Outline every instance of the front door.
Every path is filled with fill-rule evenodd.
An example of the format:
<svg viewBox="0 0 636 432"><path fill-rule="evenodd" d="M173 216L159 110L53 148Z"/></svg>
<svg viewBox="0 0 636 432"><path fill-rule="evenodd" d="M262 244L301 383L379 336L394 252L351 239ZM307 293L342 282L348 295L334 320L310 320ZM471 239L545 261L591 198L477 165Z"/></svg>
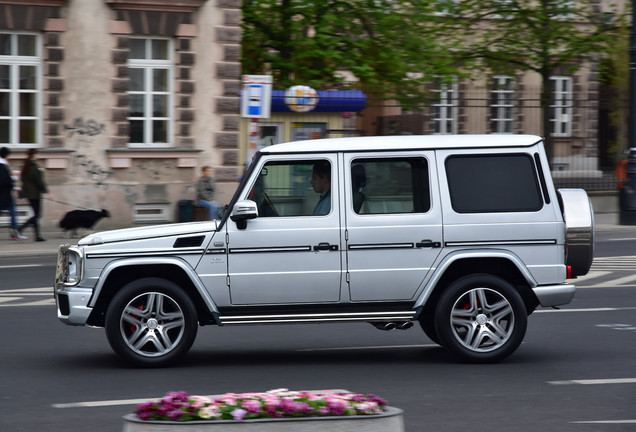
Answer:
<svg viewBox="0 0 636 432"><path fill-rule="evenodd" d="M227 220L227 244L230 299L233 305L339 302L342 273L342 256L337 156L333 154L322 154L316 157L275 155L261 158L248 186L239 198L252 200L257 203L259 214L256 219L249 220L245 229L239 229L236 223Z"/></svg>
<svg viewBox="0 0 636 432"><path fill-rule="evenodd" d="M351 300L355 302L366 301L405 301L412 300L441 250L442 238L441 209L437 193L438 188L434 170L433 152L397 153L390 156L374 154L346 154L344 159L346 208L347 270Z"/></svg>

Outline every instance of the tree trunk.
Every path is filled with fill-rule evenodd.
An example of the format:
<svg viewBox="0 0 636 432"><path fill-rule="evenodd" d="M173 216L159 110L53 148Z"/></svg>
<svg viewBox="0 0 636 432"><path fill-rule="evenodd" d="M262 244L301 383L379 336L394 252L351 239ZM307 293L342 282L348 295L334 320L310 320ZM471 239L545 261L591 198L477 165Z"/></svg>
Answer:
<svg viewBox="0 0 636 432"><path fill-rule="evenodd" d="M546 155L551 169L553 163L554 153L554 143L551 135L550 112L550 105L552 97L550 82L550 72L542 72L541 77L542 84L541 87L540 106L541 116L541 129L545 144Z"/></svg>

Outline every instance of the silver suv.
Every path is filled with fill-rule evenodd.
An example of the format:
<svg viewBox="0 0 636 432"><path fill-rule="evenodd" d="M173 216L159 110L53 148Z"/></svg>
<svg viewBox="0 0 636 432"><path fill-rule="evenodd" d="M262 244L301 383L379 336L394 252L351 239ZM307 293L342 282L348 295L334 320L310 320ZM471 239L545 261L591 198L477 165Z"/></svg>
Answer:
<svg viewBox="0 0 636 432"><path fill-rule="evenodd" d="M200 325L236 325L286 323L369 322L381 330L409 329L416 321L429 338L468 362L496 362L512 354L524 339L528 317L539 305L547 307L565 304L571 301L576 287L565 280L588 273L593 257L593 214L587 194L580 189L554 190L541 138L527 135L461 135L453 136L408 136L347 138L285 143L259 151L221 220L107 231L86 236L75 246L60 246L55 287L58 316L65 324L104 327L112 349L133 364L151 366L170 364L189 351Z"/></svg>

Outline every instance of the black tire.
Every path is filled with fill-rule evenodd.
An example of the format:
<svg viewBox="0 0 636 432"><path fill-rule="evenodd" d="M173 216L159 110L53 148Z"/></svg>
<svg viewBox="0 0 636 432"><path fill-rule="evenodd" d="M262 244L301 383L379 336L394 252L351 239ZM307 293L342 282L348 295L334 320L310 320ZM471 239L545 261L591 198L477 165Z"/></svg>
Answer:
<svg viewBox="0 0 636 432"><path fill-rule="evenodd" d="M522 342L527 328L527 311L522 298L513 286L501 278L485 274L476 274L461 278L451 284L439 299L436 310L436 328L438 337L444 346L464 361L475 363L492 363L500 361L512 354Z"/></svg>
<svg viewBox="0 0 636 432"><path fill-rule="evenodd" d="M158 278L144 278L132 282L123 287L114 297L107 310L105 325L107 338L113 350L126 360L138 366L150 367L170 365L187 353L194 341L197 333L198 324L196 311L188 295L178 286L172 282Z"/></svg>

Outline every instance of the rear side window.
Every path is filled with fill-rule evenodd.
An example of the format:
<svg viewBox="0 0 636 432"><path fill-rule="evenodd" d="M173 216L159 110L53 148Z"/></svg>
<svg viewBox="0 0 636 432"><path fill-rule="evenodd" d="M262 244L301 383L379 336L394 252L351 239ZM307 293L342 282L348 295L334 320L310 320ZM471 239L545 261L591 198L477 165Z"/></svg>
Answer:
<svg viewBox="0 0 636 432"><path fill-rule="evenodd" d="M452 207L457 213L516 212L538 211L543 207L543 202L534 162L531 156L526 154L507 154L503 155L456 156L449 157L445 163Z"/></svg>
<svg viewBox="0 0 636 432"><path fill-rule="evenodd" d="M352 205L355 213L362 215L381 214L424 213L430 211L429 173L427 159L418 157L357 159L352 161L351 168Z"/></svg>

